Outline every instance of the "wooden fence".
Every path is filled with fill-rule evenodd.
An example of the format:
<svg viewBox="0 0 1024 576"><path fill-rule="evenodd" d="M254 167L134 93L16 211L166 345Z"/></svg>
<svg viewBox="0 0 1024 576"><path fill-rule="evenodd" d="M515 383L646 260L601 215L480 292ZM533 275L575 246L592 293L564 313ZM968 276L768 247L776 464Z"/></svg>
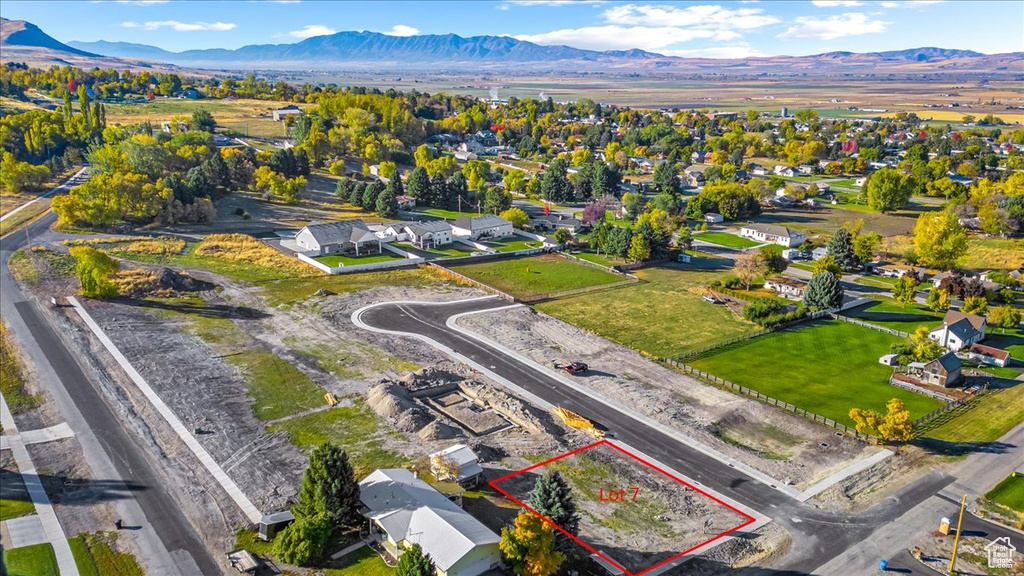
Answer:
<svg viewBox="0 0 1024 576"><path fill-rule="evenodd" d="M422 265L433 270L443 277L451 278L481 289L485 291L496 295L510 302L517 302L516 298L511 295L471 278L440 265L433 262L428 262Z"/></svg>
<svg viewBox="0 0 1024 576"><path fill-rule="evenodd" d="M634 277L629 277L619 281L598 285L547 293L540 293L520 298L521 302L534 303L559 298L603 291L622 287L639 283L639 280Z"/></svg>
<svg viewBox="0 0 1024 576"><path fill-rule="evenodd" d="M740 342L752 339L792 327L799 324L816 320L828 315L829 311L816 311L796 320L771 328L764 329L745 335L740 336L697 349L691 350L672 357L670 360L680 362L686 359L704 355L709 352Z"/></svg>
<svg viewBox="0 0 1024 576"><path fill-rule="evenodd" d="M883 332L902 337L909 338L911 335L905 332L866 322L838 314L834 313L829 315L835 319L845 322L868 328L874 330Z"/></svg>
<svg viewBox="0 0 1024 576"><path fill-rule="evenodd" d="M777 407L824 425L864 441L872 442L876 441L875 437L860 433L855 429L825 417L745 387L736 384L716 376L704 372L689 365L677 362L671 359L664 359L663 362L687 374L723 389L750 397L769 405Z"/></svg>

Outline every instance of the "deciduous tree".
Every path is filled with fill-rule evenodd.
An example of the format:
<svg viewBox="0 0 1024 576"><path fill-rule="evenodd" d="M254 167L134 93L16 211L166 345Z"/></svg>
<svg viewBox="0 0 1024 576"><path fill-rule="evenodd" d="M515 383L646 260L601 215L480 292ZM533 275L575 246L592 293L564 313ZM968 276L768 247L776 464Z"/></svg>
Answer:
<svg viewBox="0 0 1024 576"><path fill-rule="evenodd" d="M946 210L938 213L925 213L920 215L914 229L914 244L916 253L921 264L947 270L952 269L966 253L968 247L966 231L952 212Z"/></svg>
<svg viewBox="0 0 1024 576"><path fill-rule="evenodd" d="M76 272L80 281L80 294L87 297L98 298L112 298L117 296L117 286L110 280L110 275L120 270L120 266L118 262L105 253L88 246L74 246L69 249L70 255L76 259Z"/></svg>
<svg viewBox="0 0 1024 576"><path fill-rule="evenodd" d="M950 301L949 292L941 288L932 288L929 292L926 302L927 305L932 311L941 312L947 311L950 307Z"/></svg>
<svg viewBox="0 0 1024 576"><path fill-rule="evenodd" d="M421 546L415 543L411 548L407 549L400 557L396 568L396 576L434 576L436 573L434 565L429 556L423 553Z"/></svg>
<svg viewBox="0 0 1024 576"><path fill-rule="evenodd" d="M529 222L529 216L521 209L516 207L512 207L500 213L500 217L510 222L516 229L522 229L526 227Z"/></svg>
<svg viewBox="0 0 1024 576"><path fill-rule="evenodd" d="M960 310L962 313L969 314L984 315L988 308L988 302L986 298L981 296L969 296L964 299L964 303Z"/></svg>
<svg viewBox="0 0 1024 576"><path fill-rule="evenodd" d="M885 213L897 211L905 207L912 194L913 188L909 177L892 168L882 168L870 176L864 187L866 192L868 205L874 210Z"/></svg>
<svg viewBox="0 0 1024 576"><path fill-rule="evenodd" d="M903 308L913 303L915 300L917 290L920 283L915 276L908 274L899 278L893 285L892 292L895 299Z"/></svg>
<svg viewBox="0 0 1024 576"><path fill-rule="evenodd" d="M769 272L769 267L760 253L756 251L745 251L735 258L733 270L739 280L745 284L747 290L749 290L752 283L755 279L765 276Z"/></svg>
<svg viewBox="0 0 1024 576"><path fill-rule="evenodd" d="M520 576L552 576L564 562L565 556L554 549L554 540L553 529L536 516L528 512L522 512L516 517L514 528L504 527L502 531L499 547L505 556L511 569Z"/></svg>

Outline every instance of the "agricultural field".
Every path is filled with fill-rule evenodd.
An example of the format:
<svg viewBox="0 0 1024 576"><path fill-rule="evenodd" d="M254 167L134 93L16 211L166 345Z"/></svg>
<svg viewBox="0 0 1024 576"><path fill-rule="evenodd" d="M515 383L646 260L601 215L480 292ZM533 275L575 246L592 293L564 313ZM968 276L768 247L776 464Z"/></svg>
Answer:
<svg viewBox="0 0 1024 576"><path fill-rule="evenodd" d="M748 238L743 237L727 232L704 232L693 236L695 240L706 242L722 246L741 249L757 246L761 244Z"/></svg>
<svg viewBox="0 0 1024 576"><path fill-rule="evenodd" d="M286 104L281 102L242 99L228 100L217 100L211 99L195 100L168 98L162 98L149 102L119 104L105 104L107 123L112 126L120 124L136 124L149 121L158 129L162 122L169 121L176 116L190 116L195 110L206 110L212 114L218 125L248 136L267 138L280 138L285 136L285 122L274 122L270 115L270 111Z"/></svg>
<svg viewBox="0 0 1024 576"><path fill-rule="evenodd" d="M884 411L886 402L894 397L904 401L913 418L924 416L942 405L941 401L888 385L891 369L878 363L878 358L889 351L890 345L902 339L886 333L835 320L815 322L730 345L688 362L693 367L847 425L854 424L847 415L852 407Z"/></svg>
<svg viewBox="0 0 1024 576"><path fill-rule="evenodd" d="M517 297L526 299L549 293L614 283L623 280L620 276L581 264L576 263L558 255L543 255L533 257L451 266L452 270Z"/></svg>
<svg viewBox="0 0 1024 576"><path fill-rule="evenodd" d="M536 305L540 311L590 331L635 350L657 357L667 357L756 331L754 325L739 318L725 306L704 302L699 293L690 291L729 275L729 270L699 269L669 264L643 268L634 272L643 282L613 290L582 295ZM695 257L693 265L712 264L715 260Z"/></svg>
<svg viewBox="0 0 1024 576"><path fill-rule="evenodd" d="M943 312L935 312L924 306L916 303L903 307L890 297L875 297L876 301L844 312L845 316L908 333L913 333L919 325L926 325L930 328L940 325L944 316Z"/></svg>
<svg viewBox="0 0 1024 576"><path fill-rule="evenodd" d="M958 267L968 270L980 272L995 269L1012 270L1024 266L1024 238L987 238L973 235L968 237L968 249L964 258L958 263ZM890 238L886 238L881 248L890 254L899 256L913 247L913 241L911 235L901 235Z"/></svg>

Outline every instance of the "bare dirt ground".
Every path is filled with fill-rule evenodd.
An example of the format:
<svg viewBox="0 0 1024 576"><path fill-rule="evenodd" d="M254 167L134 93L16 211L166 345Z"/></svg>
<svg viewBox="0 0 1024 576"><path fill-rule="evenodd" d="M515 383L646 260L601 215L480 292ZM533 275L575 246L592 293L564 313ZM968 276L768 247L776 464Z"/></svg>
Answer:
<svg viewBox="0 0 1024 576"><path fill-rule="evenodd" d="M710 498L654 470L606 445L600 445L561 459L501 481L499 486L521 501L527 503L538 477L557 470L570 484L580 517L578 537L632 572L638 572L744 523L747 519Z"/></svg>
<svg viewBox="0 0 1024 576"><path fill-rule="evenodd" d="M469 315L458 320L460 325L509 347L548 367L555 362L584 361L591 367L587 374L571 377L577 382L629 408L654 418L716 449L799 489L803 489L877 450L805 420L742 397L719 390L655 363L635 352L551 317L523 308L492 314Z"/></svg>
<svg viewBox="0 0 1024 576"><path fill-rule="evenodd" d="M898 490L913 483L944 464L939 457L929 454L915 447L907 446L896 449L896 454L857 474L851 476L826 489L815 497L814 501L820 508L836 512L855 512L865 510L884 500Z"/></svg>

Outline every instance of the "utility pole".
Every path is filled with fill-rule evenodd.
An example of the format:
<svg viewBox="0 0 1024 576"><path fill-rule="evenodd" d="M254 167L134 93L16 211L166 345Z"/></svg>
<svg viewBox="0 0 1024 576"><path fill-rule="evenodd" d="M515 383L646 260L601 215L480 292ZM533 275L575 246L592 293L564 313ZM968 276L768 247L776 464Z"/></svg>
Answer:
<svg viewBox="0 0 1024 576"><path fill-rule="evenodd" d="M949 569L950 574L954 573L955 564L959 541L961 533L961 528L964 510L966 503L966 495L964 495L962 499L955 539Z"/></svg>

